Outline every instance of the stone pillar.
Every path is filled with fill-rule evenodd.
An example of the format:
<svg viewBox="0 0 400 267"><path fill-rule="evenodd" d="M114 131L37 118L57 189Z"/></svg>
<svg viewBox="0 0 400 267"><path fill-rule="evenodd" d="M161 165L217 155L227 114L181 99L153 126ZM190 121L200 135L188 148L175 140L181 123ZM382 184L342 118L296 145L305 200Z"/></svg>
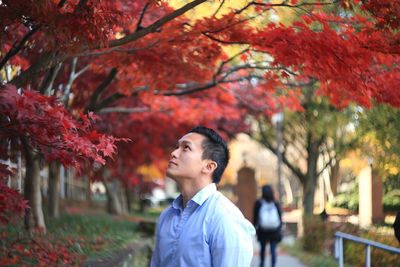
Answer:
<svg viewBox="0 0 400 267"><path fill-rule="evenodd" d="M254 204L257 198L257 185L255 179L255 172L252 168L244 167L238 171L238 178L237 180L236 191L238 198L237 206L242 212L246 219L253 223L253 210Z"/></svg>
<svg viewBox="0 0 400 267"><path fill-rule="evenodd" d="M371 168L371 166L368 166L361 171L358 177L359 181L359 223L361 227L367 227L373 224L379 223L383 222L384 218L383 210L382 197L382 193L383 187L382 180L379 174L378 170Z"/></svg>

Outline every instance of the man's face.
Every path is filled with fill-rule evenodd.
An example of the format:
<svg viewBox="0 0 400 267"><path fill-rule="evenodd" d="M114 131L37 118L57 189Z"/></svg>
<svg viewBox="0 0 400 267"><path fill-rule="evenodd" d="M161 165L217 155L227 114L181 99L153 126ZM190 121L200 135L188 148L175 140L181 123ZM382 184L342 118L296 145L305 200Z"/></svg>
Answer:
<svg viewBox="0 0 400 267"><path fill-rule="evenodd" d="M205 138L204 136L197 133L188 133L181 138L176 145L175 149L171 154L171 158L169 162L168 167L166 172L167 176L176 180L196 178L201 174L202 170L207 164L207 160L202 160L202 156L203 152L202 143Z"/></svg>

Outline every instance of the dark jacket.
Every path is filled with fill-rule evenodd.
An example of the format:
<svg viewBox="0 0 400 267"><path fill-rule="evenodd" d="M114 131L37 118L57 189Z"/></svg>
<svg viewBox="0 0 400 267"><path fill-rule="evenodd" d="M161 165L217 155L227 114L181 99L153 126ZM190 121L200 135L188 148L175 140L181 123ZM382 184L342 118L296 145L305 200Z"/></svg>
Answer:
<svg viewBox="0 0 400 267"><path fill-rule="evenodd" d="M255 225L258 240L261 241L278 241L278 242L282 240L282 235L281 231L282 225L282 216L281 209L279 203L275 202L274 203L277 208L279 216L281 222L279 227L275 230L264 230L259 227L258 223L259 217L259 213L261 206L261 201L259 198L254 205L253 222L254 227Z"/></svg>
<svg viewBox="0 0 400 267"><path fill-rule="evenodd" d="M395 221L393 225L395 236L400 243L400 212L397 212L397 217L396 215Z"/></svg>

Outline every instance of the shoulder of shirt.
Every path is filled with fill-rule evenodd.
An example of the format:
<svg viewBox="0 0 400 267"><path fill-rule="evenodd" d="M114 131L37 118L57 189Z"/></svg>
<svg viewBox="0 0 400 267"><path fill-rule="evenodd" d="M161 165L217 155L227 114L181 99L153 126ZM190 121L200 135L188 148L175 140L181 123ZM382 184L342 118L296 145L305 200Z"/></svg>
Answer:
<svg viewBox="0 0 400 267"><path fill-rule="evenodd" d="M229 219L233 217L236 218L244 218L243 214L241 212L237 207L236 205L232 203L229 199L220 192L218 191L217 191L213 194L212 199L212 204L214 211L214 215L212 216L218 219L225 219L223 218Z"/></svg>
<svg viewBox="0 0 400 267"><path fill-rule="evenodd" d="M211 225L218 226L225 228L231 228L238 233L254 234L255 230L253 226L244 216L237 206L221 193L217 191L213 194L208 212L213 215L209 217Z"/></svg>

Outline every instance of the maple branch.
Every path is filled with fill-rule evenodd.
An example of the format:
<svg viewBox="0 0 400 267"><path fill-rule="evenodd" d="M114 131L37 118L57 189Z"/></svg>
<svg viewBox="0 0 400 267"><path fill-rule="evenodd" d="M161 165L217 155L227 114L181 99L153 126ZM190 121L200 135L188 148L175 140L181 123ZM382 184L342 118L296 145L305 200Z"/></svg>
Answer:
<svg viewBox="0 0 400 267"><path fill-rule="evenodd" d="M46 76L43 80L42 84L40 87L39 92L45 95L49 96L55 80L62 66L62 63L60 63L55 66L51 68Z"/></svg>
<svg viewBox="0 0 400 267"><path fill-rule="evenodd" d="M26 70L19 75L14 78L10 83L14 85L18 88L19 88L28 83L29 80L33 77L39 72L47 69L52 67L68 58L68 55L64 54L58 55L57 51L52 51L50 52L44 53L42 57L39 59L32 65Z"/></svg>
<svg viewBox="0 0 400 267"><path fill-rule="evenodd" d="M62 8L64 4L65 4L67 0L61 0L58 5L58 8Z"/></svg>
<svg viewBox="0 0 400 267"><path fill-rule="evenodd" d="M180 16L189 10L190 10L208 0L196 0L189 3L158 20L149 26L119 39L113 40L109 42L108 47L114 47L123 45L132 42L149 34L158 31L159 28L168 22ZM19 88L26 84L30 79L32 77L38 73L55 65L56 64L65 60L72 56L66 53L58 54L57 51L51 51L46 53L26 70L19 75L14 78L11 82L13 84L18 88ZM98 46L96 47L92 47L92 49L98 49L102 47ZM86 0L84 1L80 1L81 6ZM89 49L86 46L82 51L82 53L85 49Z"/></svg>
<svg viewBox="0 0 400 267"><path fill-rule="evenodd" d="M122 38L110 41L108 47L111 47L120 46L136 40L150 33L156 32L162 26L168 22L180 16L189 10L207 1L208 0L196 0L194 1L189 3L180 8L175 10L171 13L168 14L147 27L126 36Z"/></svg>
<svg viewBox="0 0 400 267"><path fill-rule="evenodd" d="M88 0L80 0L76 6L75 7L74 12L81 12L86 6L87 8L87 4Z"/></svg>
<svg viewBox="0 0 400 267"><path fill-rule="evenodd" d="M80 70L81 71L76 72L76 67L78 59L79 58L75 57L72 60L71 66L71 70L68 82L67 83L65 86L63 94L62 101L63 102L65 106L67 106L70 92L70 90L74 81L89 68L89 65L86 66Z"/></svg>
<svg viewBox="0 0 400 267"><path fill-rule="evenodd" d="M117 69L116 68L112 68L108 75L96 89L94 93L92 95L88 106L86 110L87 111L92 110L96 110L96 105L105 89L109 86L114 79L117 73Z"/></svg>
<svg viewBox="0 0 400 267"><path fill-rule="evenodd" d="M235 14L239 14L241 13L250 7L250 6L255 5L267 7L271 7L271 4L267 3L259 3L252 1L253 2L249 2L247 5L240 9L235 11Z"/></svg>
<svg viewBox="0 0 400 267"><path fill-rule="evenodd" d="M214 12L213 16L215 17L221 9L225 2L225 0L222 0L219 6L215 12Z"/></svg>
<svg viewBox="0 0 400 267"><path fill-rule="evenodd" d="M256 15L248 17L244 19L238 21L234 23L226 25L227 26L211 31L206 31L205 33L209 34L210 33L216 33L221 32L234 26L242 23L245 22L249 21L256 18L260 16L265 12L263 11Z"/></svg>
<svg viewBox="0 0 400 267"><path fill-rule="evenodd" d="M326 5L330 5L335 4L339 2L339 0L334 0L330 2L304 2L295 5L287 4L287 1L284 1L280 3L265 3L257 2L253 1L249 3L244 7L247 8L252 5L256 6L273 7L283 7L296 8L300 8L304 6L309 6Z"/></svg>
<svg viewBox="0 0 400 267"><path fill-rule="evenodd" d="M262 80L263 78L262 76L256 75L247 75L249 76L245 76L234 79L226 80L222 80L218 83L233 83L245 81L245 80L250 81L253 79L255 79Z"/></svg>
<svg viewBox="0 0 400 267"><path fill-rule="evenodd" d="M253 75L248 75L248 76L236 78L236 79L227 80L223 79L218 80L214 80L204 84L191 84L191 88L187 88L183 90L160 91L155 91L155 94L158 94L166 96L180 96L194 93L202 91L213 88L219 84L228 83L234 83L246 80L250 80L255 78L259 79L263 79L262 78L261 76ZM181 87L183 87L182 84Z"/></svg>
<svg viewBox="0 0 400 267"><path fill-rule="evenodd" d="M150 108L148 107L126 108L128 107L110 107L108 108L103 108L97 111L97 113L101 114L112 113L137 113L146 112L150 111Z"/></svg>
<svg viewBox="0 0 400 267"><path fill-rule="evenodd" d="M249 43L242 41L227 41L219 39L210 35L210 34L203 32L202 34L209 38L210 39L217 42L224 44L235 44L244 45Z"/></svg>
<svg viewBox="0 0 400 267"><path fill-rule="evenodd" d="M103 109L116 101L124 97L127 97L127 95L117 92L113 94L104 99L98 104L96 104L95 108L92 110L95 111ZM141 91L145 91L149 89L147 86L142 86L140 87L136 87L138 88L134 89L130 96L134 96L138 94Z"/></svg>
<svg viewBox="0 0 400 267"><path fill-rule="evenodd" d="M285 86L292 87L308 87L314 85L317 81L314 79L313 79L309 81L304 83L300 82L290 82L286 83L282 82ZM287 69L283 68L285 71L290 72ZM290 74L296 75L298 74L292 73Z"/></svg>
<svg viewBox="0 0 400 267"><path fill-rule="evenodd" d="M215 80L217 76L217 75L222 73L222 70L224 66L225 65L230 62L232 61L239 56L249 51L249 48L246 48L230 58L224 61L222 61L217 71L213 76L214 81Z"/></svg>
<svg viewBox="0 0 400 267"><path fill-rule="evenodd" d="M142 29L144 28L141 25L143 19L146 11L147 11L147 9L149 6L150 5L149 2L147 2L144 7L141 13L137 24L136 31L138 31Z"/></svg>
<svg viewBox="0 0 400 267"><path fill-rule="evenodd" d="M0 62L0 68L1 70L8 61L11 58L19 52L28 40L33 34L37 32L40 27L38 26L34 26L21 40L18 45L15 45L11 48Z"/></svg>
<svg viewBox="0 0 400 267"><path fill-rule="evenodd" d="M169 91L159 92L161 91L155 91L155 94L160 94L166 96L180 96L193 93L203 91L212 88L217 85L217 83L216 81L212 81L212 82L207 83L197 87L185 90Z"/></svg>
<svg viewBox="0 0 400 267"><path fill-rule="evenodd" d="M92 52L82 53L76 56L79 56L77 57L88 56L99 56L104 55L115 52L127 53L128 54L133 54L138 51L154 48L153 47L160 43L160 40L158 40L152 43L147 46L138 48L130 48L114 47L110 49L103 51Z"/></svg>
<svg viewBox="0 0 400 267"><path fill-rule="evenodd" d="M267 70L280 70L284 68L280 67L276 67L262 66L251 63L246 64L240 65L233 67L225 72L224 78L225 78L231 75L231 74L240 70L246 69L250 69Z"/></svg>

